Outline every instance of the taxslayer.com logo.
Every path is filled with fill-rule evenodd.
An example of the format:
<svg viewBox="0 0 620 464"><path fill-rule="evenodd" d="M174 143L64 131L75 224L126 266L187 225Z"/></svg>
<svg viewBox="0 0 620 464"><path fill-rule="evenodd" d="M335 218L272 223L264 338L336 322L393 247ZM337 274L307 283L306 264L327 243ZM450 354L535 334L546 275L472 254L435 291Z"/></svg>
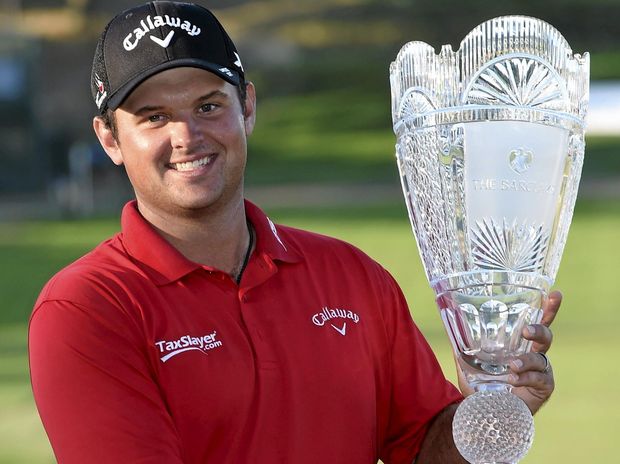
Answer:
<svg viewBox="0 0 620 464"><path fill-rule="evenodd" d="M163 356L160 358L162 362L166 362L173 357L184 352L195 350L207 354L209 351L223 346L223 342L217 339L217 331L215 331L210 334L196 337L189 335L185 335L176 340L169 341L167 340L158 341L155 344L159 351Z"/></svg>
<svg viewBox="0 0 620 464"><path fill-rule="evenodd" d="M171 17L167 15L161 16L158 15L153 17L149 15L139 23L140 27L135 28L134 31L128 34L123 41L123 45L126 50L130 51L136 48L142 38L148 35L155 43L165 48L170 44L174 36L175 31L170 31L165 38L158 37L149 33L162 26L167 26L184 31L191 36L196 36L201 33L201 29L186 20L182 20L178 17Z"/></svg>

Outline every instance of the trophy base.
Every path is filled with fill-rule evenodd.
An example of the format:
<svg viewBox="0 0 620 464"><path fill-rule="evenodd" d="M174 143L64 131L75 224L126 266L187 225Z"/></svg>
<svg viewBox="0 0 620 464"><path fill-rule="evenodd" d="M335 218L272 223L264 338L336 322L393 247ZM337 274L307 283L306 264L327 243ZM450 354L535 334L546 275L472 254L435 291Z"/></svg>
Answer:
<svg viewBox="0 0 620 464"><path fill-rule="evenodd" d="M465 399L457 409L453 422L453 436L455 444L460 454L471 464L515 464L526 455L532 445L534 432L533 418L529 409L522 400L510 392L510 386L498 383L490 383L480 386L480 390Z"/></svg>

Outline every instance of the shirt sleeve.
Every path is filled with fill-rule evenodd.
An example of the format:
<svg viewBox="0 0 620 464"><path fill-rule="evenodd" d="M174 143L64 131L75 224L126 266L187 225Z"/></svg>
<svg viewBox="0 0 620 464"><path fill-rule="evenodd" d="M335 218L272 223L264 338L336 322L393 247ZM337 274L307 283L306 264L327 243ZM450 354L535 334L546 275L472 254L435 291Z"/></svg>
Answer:
<svg viewBox="0 0 620 464"><path fill-rule="evenodd" d="M158 388L147 358L141 347L139 330L133 322L108 303L89 307L66 301L48 300L38 304L31 319L29 330L29 354L32 386L36 404L58 462L62 464L132 463L146 464L157 463L182 464L182 453L177 433Z"/></svg>
<svg viewBox="0 0 620 464"><path fill-rule="evenodd" d="M387 464L411 464L417 455L429 425L433 418L447 406L462 399L461 393L445 377L435 356L423 335L413 321L403 294L395 281L391 280L391 300L394 304L386 305L387 311L385 318L389 337L392 341L391 356L391 379L392 391L389 421L386 439L380 452L380 459Z"/></svg>

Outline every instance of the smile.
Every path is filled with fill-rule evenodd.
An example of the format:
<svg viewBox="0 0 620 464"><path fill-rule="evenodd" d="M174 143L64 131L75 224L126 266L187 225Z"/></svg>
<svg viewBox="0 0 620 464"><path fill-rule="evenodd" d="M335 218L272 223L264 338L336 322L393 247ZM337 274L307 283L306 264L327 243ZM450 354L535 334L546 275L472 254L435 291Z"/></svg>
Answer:
<svg viewBox="0 0 620 464"><path fill-rule="evenodd" d="M180 171L190 171L209 164L215 156L213 155L208 155L203 158L193 161L189 162L175 163L170 163L169 166L173 169Z"/></svg>

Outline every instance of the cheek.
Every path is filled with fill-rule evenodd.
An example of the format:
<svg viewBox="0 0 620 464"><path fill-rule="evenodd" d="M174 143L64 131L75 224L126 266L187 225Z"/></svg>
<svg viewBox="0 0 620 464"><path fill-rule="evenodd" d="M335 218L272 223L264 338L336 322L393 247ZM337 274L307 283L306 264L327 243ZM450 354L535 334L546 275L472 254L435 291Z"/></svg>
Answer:
<svg viewBox="0 0 620 464"><path fill-rule="evenodd" d="M142 165L150 162L157 158L165 149L165 141L151 136L146 136L140 133L133 132L120 139L120 147L124 157L125 164L129 163L133 165Z"/></svg>
<svg viewBox="0 0 620 464"><path fill-rule="evenodd" d="M215 143L224 149L227 153L227 163L238 164L239 159L245 157L246 145L246 137L244 120L243 116L231 115L224 118L210 121L202 127L203 134L207 143Z"/></svg>
<svg viewBox="0 0 620 464"><path fill-rule="evenodd" d="M242 115L237 116L229 118L223 122L223 127L221 127L221 133L225 134L227 143L230 145L234 145L240 147L245 147L246 143L246 129L245 120Z"/></svg>

